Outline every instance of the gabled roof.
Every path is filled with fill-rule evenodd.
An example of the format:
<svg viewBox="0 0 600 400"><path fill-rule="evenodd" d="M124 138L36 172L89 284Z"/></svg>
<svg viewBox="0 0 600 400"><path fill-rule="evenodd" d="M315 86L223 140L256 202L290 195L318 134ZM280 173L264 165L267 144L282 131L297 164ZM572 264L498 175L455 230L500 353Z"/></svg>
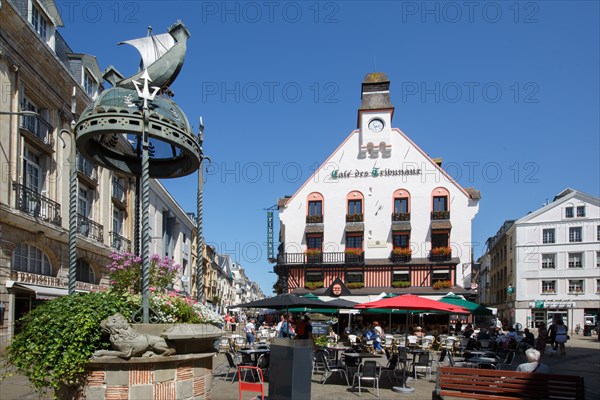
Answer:
<svg viewBox="0 0 600 400"><path fill-rule="evenodd" d="M457 182L441 167L428 155L405 134L398 128L391 128L392 132L396 132L409 142L411 146L425 157L430 162L433 167L438 169L443 176L464 194L468 199L479 200L481 196L480 192L472 188L466 189L464 188ZM319 176L318 174L322 172L321 170L329 164L329 162L338 151L351 139L354 134L358 134L360 130L353 130L346 138L313 173L296 191L291 197L279 200L278 203L279 208L286 207L309 182L315 182L315 176Z"/></svg>
<svg viewBox="0 0 600 400"><path fill-rule="evenodd" d="M580 198L584 201L595 205L600 207L600 198L572 189L567 188L556 196L552 202L529 214L517 220L515 223L518 224L527 222L536 217L556 207L560 207L562 204L566 203L576 197Z"/></svg>

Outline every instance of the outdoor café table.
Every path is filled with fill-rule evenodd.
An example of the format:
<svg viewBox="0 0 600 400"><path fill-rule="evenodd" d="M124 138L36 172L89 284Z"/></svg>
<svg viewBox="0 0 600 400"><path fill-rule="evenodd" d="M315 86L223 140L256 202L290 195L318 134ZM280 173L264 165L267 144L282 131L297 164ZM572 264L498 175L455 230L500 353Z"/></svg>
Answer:
<svg viewBox="0 0 600 400"><path fill-rule="evenodd" d="M464 356L465 360L468 360L475 357L481 358L479 357L495 357L495 356L494 352L482 350L467 350L464 352Z"/></svg>
<svg viewBox="0 0 600 400"><path fill-rule="evenodd" d="M352 347L345 346L341 346L337 345L339 346L330 346L324 347L329 351L334 351L335 353L335 357L336 365L339 364L339 356L340 352L350 349Z"/></svg>
<svg viewBox="0 0 600 400"><path fill-rule="evenodd" d="M497 364L498 364L502 361L499 358L495 357L474 357L467 360L469 361L467 362L476 364L481 368L486 368L495 369Z"/></svg>
<svg viewBox="0 0 600 400"><path fill-rule="evenodd" d="M358 359L358 364L362 363L363 358L364 359L378 359L382 358L382 354L375 354L367 352L363 352L359 353L344 353L345 357L356 358Z"/></svg>
<svg viewBox="0 0 600 400"><path fill-rule="evenodd" d="M254 358L253 359L255 366L261 354L270 353L270 349L268 348L243 348L238 351L238 353L243 354L249 355Z"/></svg>

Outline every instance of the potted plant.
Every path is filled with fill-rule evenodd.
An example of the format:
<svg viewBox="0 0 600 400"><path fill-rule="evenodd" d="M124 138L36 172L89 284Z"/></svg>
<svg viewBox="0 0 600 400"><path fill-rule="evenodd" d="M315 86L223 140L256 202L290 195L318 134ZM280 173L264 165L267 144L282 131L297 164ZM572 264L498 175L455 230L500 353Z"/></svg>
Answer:
<svg viewBox="0 0 600 400"><path fill-rule="evenodd" d="M350 282L346 284L346 287L350 289L359 289L364 287L364 283L362 282Z"/></svg>
<svg viewBox="0 0 600 400"><path fill-rule="evenodd" d="M309 223L322 223L323 221L323 216L321 215L310 215L306 217L306 222Z"/></svg>
<svg viewBox="0 0 600 400"><path fill-rule="evenodd" d="M112 263L107 267L111 288L106 291L74 294L57 298L39 305L23 318L21 331L16 335L7 349L6 362L22 374L43 394L49 390L58 393L66 388L77 388L84 383L92 354L99 349L108 349L111 344L101 330L100 322L116 313L131 317L143 305L140 290L142 259L129 253L123 254L112 253ZM151 257L149 301L158 323L170 328L181 323L209 325L207 340L211 345L215 338L221 336L222 331L214 327L224 325L223 318L192 298L182 296L174 291L167 292L166 288L172 284L180 269L170 258L155 255ZM60 398L67 398L56 394Z"/></svg>
<svg viewBox="0 0 600 400"><path fill-rule="evenodd" d="M305 283L304 287L309 290L313 290L321 288L325 287L324 286L324 282L322 281L313 281L311 282L305 282Z"/></svg>
<svg viewBox="0 0 600 400"><path fill-rule="evenodd" d="M307 257L307 262L312 263L316 263L321 262L321 256L322 254L321 249L313 248L305 250L305 253Z"/></svg>
<svg viewBox="0 0 600 400"><path fill-rule="evenodd" d="M450 288L452 286L451 281L447 280L444 280L440 281L436 281L433 285L433 289L437 290L442 289Z"/></svg>
<svg viewBox="0 0 600 400"><path fill-rule="evenodd" d="M397 288L406 288L411 286L411 282L409 281L393 281L392 283L392 287Z"/></svg>

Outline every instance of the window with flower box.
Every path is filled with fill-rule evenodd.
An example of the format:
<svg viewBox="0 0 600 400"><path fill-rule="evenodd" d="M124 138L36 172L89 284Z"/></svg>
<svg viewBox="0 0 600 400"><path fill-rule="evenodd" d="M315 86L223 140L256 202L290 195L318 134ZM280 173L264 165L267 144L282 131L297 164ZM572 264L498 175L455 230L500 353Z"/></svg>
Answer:
<svg viewBox="0 0 600 400"><path fill-rule="evenodd" d="M446 281L450 281L451 279L451 275L449 270L434 270L432 274L431 281L432 285L436 283L437 282Z"/></svg>
<svg viewBox="0 0 600 400"><path fill-rule="evenodd" d="M542 293L545 294L552 294L556 293L556 281L554 280L543 280L542 283Z"/></svg>
<svg viewBox="0 0 600 400"><path fill-rule="evenodd" d="M581 253L568 253L568 267L571 268L583 268L583 254Z"/></svg>
<svg viewBox="0 0 600 400"><path fill-rule="evenodd" d="M569 280L568 287L568 292L571 294L580 294L584 293L584 281L582 280Z"/></svg>
<svg viewBox="0 0 600 400"><path fill-rule="evenodd" d="M305 277L305 281L308 282L323 282L323 272L321 271L306 271Z"/></svg>
<svg viewBox="0 0 600 400"><path fill-rule="evenodd" d="M410 206L409 202L410 196L409 192L403 189L399 189L394 192L393 197L393 208L392 221L406 221L410 220Z"/></svg>
<svg viewBox="0 0 600 400"><path fill-rule="evenodd" d="M362 249L363 247L363 235L361 234L351 233L347 233L346 236L346 246L345 244L346 249Z"/></svg>
<svg viewBox="0 0 600 400"><path fill-rule="evenodd" d="M554 254L542 254L542 269L554 269L555 267L555 261L556 255Z"/></svg>
<svg viewBox="0 0 600 400"><path fill-rule="evenodd" d="M581 242L582 240L582 228L580 227L570 227L569 230L569 242Z"/></svg>
<svg viewBox="0 0 600 400"><path fill-rule="evenodd" d="M549 228L547 229L543 229L543 240L542 240L544 244L555 243L555 229L553 228Z"/></svg>
<svg viewBox="0 0 600 400"><path fill-rule="evenodd" d="M362 271L347 271L346 274L345 280L346 282L346 286L351 289L354 288L359 288L364 286L364 276Z"/></svg>

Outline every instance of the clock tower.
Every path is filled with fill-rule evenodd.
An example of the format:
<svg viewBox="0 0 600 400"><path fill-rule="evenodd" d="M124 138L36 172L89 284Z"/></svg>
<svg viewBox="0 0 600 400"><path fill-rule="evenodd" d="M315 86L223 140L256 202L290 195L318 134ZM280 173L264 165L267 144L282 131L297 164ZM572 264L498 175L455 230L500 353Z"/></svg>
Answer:
<svg viewBox="0 0 600 400"><path fill-rule="evenodd" d="M371 73L366 75L362 83L362 87L361 98L362 102L358 112L358 120L360 155L364 157L374 158L383 157L390 157L391 153L391 122L394 111L394 107L391 103L389 90L390 82L387 76L383 73Z"/></svg>

